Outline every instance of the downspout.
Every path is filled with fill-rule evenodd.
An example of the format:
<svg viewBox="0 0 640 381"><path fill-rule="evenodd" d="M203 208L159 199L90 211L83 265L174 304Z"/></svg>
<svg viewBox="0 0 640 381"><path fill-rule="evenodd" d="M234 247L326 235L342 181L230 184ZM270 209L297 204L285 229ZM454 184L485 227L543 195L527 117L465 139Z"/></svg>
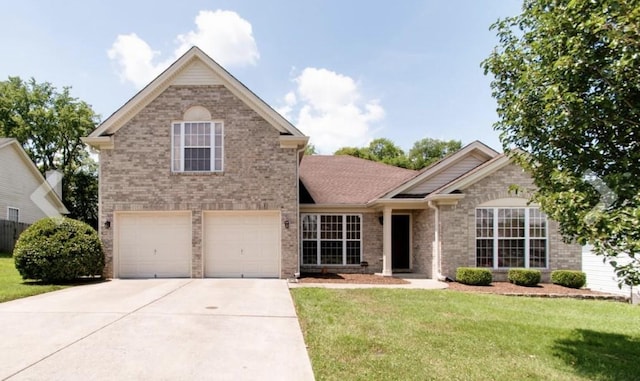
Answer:
<svg viewBox="0 0 640 381"><path fill-rule="evenodd" d="M301 244L300 240L301 234L299 230L301 225L300 214L300 188L299 169L302 158L306 149L306 145L296 151L296 220L298 225L296 229L298 233L296 240L298 244L297 247L297 272L293 274L295 281L300 277L301 273Z"/></svg>
<svg viewBox="0 0 640 381"><path fill-rule="evenodd" d="M430 209L434 210L434 239L432 247L433 257L432 274L432 278L438 280L443 280L444 278L441 273L441 254L439 227L440 223L439 216L439 209L430 199L427 204Z"/></svg>

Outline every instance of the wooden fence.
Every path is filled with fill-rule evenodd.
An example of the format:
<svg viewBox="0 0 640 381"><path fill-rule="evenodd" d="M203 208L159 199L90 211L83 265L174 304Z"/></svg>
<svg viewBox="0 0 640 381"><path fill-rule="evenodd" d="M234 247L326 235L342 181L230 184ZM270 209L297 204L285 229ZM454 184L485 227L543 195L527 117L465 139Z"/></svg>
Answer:
<svg viewBox="0 0 640 381"><path fill-rule="evenodd" d="M0 253L12 253L16 242L21 233L26 230L29 224L5 220L0 220Z"/></svg>

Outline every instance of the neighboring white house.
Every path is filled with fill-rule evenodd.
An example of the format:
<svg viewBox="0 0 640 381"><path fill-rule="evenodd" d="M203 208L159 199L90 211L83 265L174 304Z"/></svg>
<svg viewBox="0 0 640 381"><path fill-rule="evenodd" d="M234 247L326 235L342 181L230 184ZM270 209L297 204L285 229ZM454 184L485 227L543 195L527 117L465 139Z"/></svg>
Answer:
<svg viewBox="0 0 640 381"><path fill-rule="evenodd" d="M621 289L618 285L618 278L615 273L613 268L609 262L609 260L603 261L604 257L593 253L591 245L583 246L582 260L583 270L586 274L587 278L587 282L586 287L592 290L630 297L631 293L631 287L623 285ZM628 263L631 259L624 255L620 255L616 260L621 263ZM633 291L637 293L637 289Z"/></svg>
<svg viewBox="0 0 640 381"><path fill-rule="evenodd" d="M41 174L38 169L30 159L17 140L10 138L0 138L0 220L7 220L30 224L42 218L55 214L68 214L68 211L57 194Z"/></svg>

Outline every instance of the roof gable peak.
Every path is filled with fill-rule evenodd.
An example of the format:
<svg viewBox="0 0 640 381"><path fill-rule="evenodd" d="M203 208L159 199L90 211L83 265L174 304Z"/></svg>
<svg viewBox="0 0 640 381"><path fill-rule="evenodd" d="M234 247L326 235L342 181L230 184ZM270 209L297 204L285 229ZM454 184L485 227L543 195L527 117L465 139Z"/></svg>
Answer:
<svg viewBox="0 0 640 381"><path fill-rule="evenodd" d="M221 66L199 48L197 46L193 46L165 70L98 126L84 141L99 148L112 148L113 142L107 142L105 138L115 133L132 118L159 95L163 91L172 85L205 85L218 84L224 86L257 113L282 134L306 139L306 136Z"/></svg>

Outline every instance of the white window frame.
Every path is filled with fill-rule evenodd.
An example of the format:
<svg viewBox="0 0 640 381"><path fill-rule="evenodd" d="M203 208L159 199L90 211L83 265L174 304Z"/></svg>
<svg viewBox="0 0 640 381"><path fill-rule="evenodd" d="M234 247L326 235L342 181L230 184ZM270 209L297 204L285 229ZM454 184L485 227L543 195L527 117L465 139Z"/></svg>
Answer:
<svg viewBox="0 0 640 381"><path fill-rule="evenodd" d="M20 220L20 209L16 207L7 207L7 220L12 221L19 222ZM11 213L13 211L15 211L15 219L13 219Z"/></svg>
<svg viewBox="0 0 640 381"><path fill-rule="evenodd" d="M493 267L484 267L482 268L503 269L507 269L510 267L499 267L499 241L502 239L510 239L509 237L499 237L499 210L504 209L524 209L524 237L513 237L512 239L524 239L524 268L545 269L549 268L549 222L547 216L537 207L528 207L516 206L510 207L502 206L500 207L478 207L474 213L475 237L475 258L477 266L478 246L478 240L492 240L493 256ZM545 243L545 267L530 267L530 246L531 240L544 239ZM479 237L477 226L478 210L493 210L493 216L492 237ZM531 210L538 210L544 217L544 237L530 237L530 214Z"/></svg>
<svg viewBox="0 0 640 381"><path fill-rule="evenodd" d="M363 219L361 214L351 213L342 214L330 213L302 213L300 220L300 262L302 266L326 266L330 267L347 266L360 266L363 256ZM322 239L321 220L323 216L342 216L342 237L340 240L334 239ZM342 241L342 264L322 264L321 259L322 241ZM316 220L316 239L304 239L304 228L303 223L306 216L315 216ZM316 241L316 259L315 263L304 263L304 241ZM357 263L347 264L347 242L359 242L359 259ZM349 239L347 234L348 232L347 221L348 217L359 217L359 239Z"/></svg>
<svg viewBox="0 0 640 381"><path fill-rule="evenodd" d="M175 173L199 173L224 172L224 123L220 120L210 120L208 121L176 121L172 122L170 127L171 145L171 164L170 162L171 171ZM210 125L210 129L209 146L195 147L196 148L210 148L210 170L195 170L187 171L184 169L185 163L185 134L185 124L196 124L199 123L205 123ZM179 142L180 158L176 159L175 155L176 143L176 137L174 133L174 129L176 125L180 126ZM215 138L216 136L215 130L218 125L220 126L220 147L216 146ZM220 164L220 168L216 169L216 156L219 156ZM179 169L174 168L174 162L179 159ZM194 146L189 147L194 148Z"/></svg>

